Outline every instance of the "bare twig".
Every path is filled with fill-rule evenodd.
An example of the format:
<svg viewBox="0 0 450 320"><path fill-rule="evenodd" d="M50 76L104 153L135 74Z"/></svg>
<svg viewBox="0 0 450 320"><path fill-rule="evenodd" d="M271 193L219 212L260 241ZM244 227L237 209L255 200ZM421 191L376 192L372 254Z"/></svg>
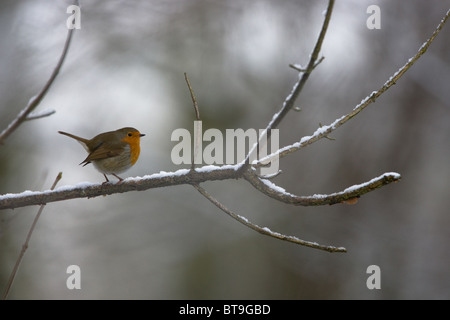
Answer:
<svg viewBox="0 0 450 320"><path fill-rule="evenodd" d="M293 144L280 149L273 153L263 158L253 162L253 167L259 167L275 158L275 159L283 157L317 141L325 137L354 117L377 99L381 95L395 84L427 50L435 38L439 34L450 15L450 10L448 10L446 14L437 27L430 38L421 46L416 54L412 57L396 72L385 82L381 88L376 91L374 91L360 102L357 106L355 106L351 112L337 119L332 123L326 126L321 126L310 136L305 136L299 141Z"/></svg>
<svg viewBox="0 0 450 320"><path fill-rule="evenodd" d="M297 64L289 64L289 68L290 67L295 70L299 72L307 72L308 70L307 68L303 68L301 65ZM311 71L321 63L321 62L326 58L322 56L314 65L312 69L309 71Z"/></svg>
<svg viewBox="0 0 450 320"><path fill-rule="evenodd" d="M295 84L291 92L285 100L282 107L279 112L274 115L265 130L268 139L271 134L271 130L277 127L287 114L294 106L296 100L303 88L311 73L314 69L323 59L323 56L318 62L318 57L327 31L334 4L334 0L329 0L328 6L326 10L324 21L320 32L306 68L299 70L300 74L299 80ZM259 140L257 144L250 150L243 163L242 170L249 164L249 160L258 149L261 140Z"/></svg>
<svg viewBox="0 0 450 320"><path fill-rule="evenodd" d="M187 73L185 72L184 74L186 82L188 86L189 92L190 90L191 97L195 111L196 117L196 119L200 121L200 115L198 105L195 94L190 83Z"/></svg>
<svg viewBox="0 0 450 320"><path fill-rule="evenodd" d="M29 113L25 120L27 121L47 117L55 113L56 111L53 109L46 109L39 112L33 112Z"/></svg>
<svg viewBox="0 0 450 320"><path fill-rule="evenodd" d="M41 205L33 222L28 233L25 241L22 247L22 249L16 262L12 272L8 280L4 294L2 298L4 300L6 299L8 295L12 285L23 257L28 247L31 237L32 234L34 230L38 220L46 204L42 204L44 205ZM62 172L60 172L55 179L55 180L50 190L53 190L62 177Z"/></svg>
<svg viewBox="0 0 450 320"><path fill-rule="evenodd" d="M69 29L67 35L63 49L63 50L54 70L49 78L39 93L35 96L30 99L27 105L17 116L0 134L0 145L3 144L4 140L24 122L24 121L32 119L37 119L41 117L30 117L30 113L38 106L47 93L51 86L54 82L61 68L67 54L69 48L73 33L73 29ZM78 5L78 0L74 2ZM52 113L49 113L44 116L50 115Z"/></svg>
<svg viewBox="0 0 450 320"><path fill-rule="evenodd" d="M283 107L281 109L268 125L266 129L269 133L270 129L276 128L286 115L294 106L296 100L304 86L310 75L318 63L320 63L323 59L318 60L318 57L321 50L322 46L328 27L330 21L333 8L334 4L334 0L329 0L328 6L326 10L325 16L321 30L313 50L310 56L309 61L305 70L300 71L301 75L298 81L294 86L292 91L283 103Z"/></svg>
<svg viewBox="0 0 450 320"><path fill-rule="evenodd" d="M191 170L194 170L196 162L196 159L198 159L199 152L201 152L202 141L201 139L202 135L201 128L198 121L194 127L194 152L192 156L191 163ZM199 121L201 120L200 117L199 109L195 94L190 83L190 81L186 72L184 74L187 85L190 92L192 101L196 116L196 120Z"/></svg>
<svg viewBox="0 0 450 320"><path fill-rule="evenodd" d="M290 242L301 245L330 252L346 252L347 250L342 247L326 246L313 242L302 240L294 236L289 236L275 232L266 227L261 227L251 222L246 218L240 215L234 213L213 197L204 189L197 184L192 184L200 193L221 210L231 217L237 221L250 228L260 233L271 237Z"/></svg>

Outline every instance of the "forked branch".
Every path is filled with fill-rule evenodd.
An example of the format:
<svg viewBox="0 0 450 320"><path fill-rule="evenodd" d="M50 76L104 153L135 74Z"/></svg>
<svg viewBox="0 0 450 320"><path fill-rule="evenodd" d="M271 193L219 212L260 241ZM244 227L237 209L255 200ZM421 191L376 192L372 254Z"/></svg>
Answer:
<svg viewBox="0 0 450 320"><path fill-rule="evenodd" d="M351 112L337 119L329 125L321 126L310 136L306 136L302 138L297 142L280 149L273 153L253 163L254 168L260 167L274 159L278 159L296 151L321 139L328 136L332 132L354 117L372 103L380 96L395 84L427 50L436 37L442 29L444 25L447 21L450 15L450 10L448 10L446 14L438 25L429 39L423 43L416 54L412 57L396 72L385 82L381 88L367 96L357 105L353 109Z"/></svg>
<svg viewBox="0 0 450 320"><path fill-rule="evenodd" d="M323 57L318 60L319 55L331 17L334 4L334 0L329 0L321 30L317 39L306 68L302 68L298 69L299 73L299 79L295 84L291 92L285 100L280 110L274 115L264 131L264 132L257 144L251 149L246 157L242 170L249 164L249 160L259 148L262 136L266 135L268 139L271 134L271 130L276 128L281 122L291 109L293 109L296 101L309 77L311 73L315 68L323 59Z"/></svg>
<svg viewBox="0 0 450 320"><path fill-rule="evenodd" d="M69 29L67 34L62 53L50 77L45 84L39 93L35 96L30 99L27 105L16 117L0 134L0 145L3 144L4 140L11 134L24 122L28 120L32 120L37 119L44 117L49 116L55 112L54 110L46 110L43 112L32 114L33 110L38 106L43 99L54 82L56 78L59 73L68 52L72 37L73 33L73 29ZM78 5L78 0L74 1Z"/></svg>

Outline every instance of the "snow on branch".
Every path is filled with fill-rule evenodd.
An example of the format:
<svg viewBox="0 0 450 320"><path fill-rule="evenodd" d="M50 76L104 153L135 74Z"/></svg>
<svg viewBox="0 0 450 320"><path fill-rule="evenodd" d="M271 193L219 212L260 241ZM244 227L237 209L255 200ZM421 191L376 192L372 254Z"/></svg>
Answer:
<svg viewBox="0 0 450 320"><path fill-rule="evenodd" d="M161 172L156 174L148 175L142 177L128 178L118 183L104 183L106 184L85 182L70 186L63 186L54 190L38 191L25 191L20 193L0 195L0 210L5 209L10 209L33 205L41 205L46 203L66 200L80 198L91 198L103 195L108 195L133 191L142 191L150 189L183 184L197 184L206 181L233 179L238 178L237 172L238 166L225 165L221 167L213 166L205 166L194 170L182 169L172 172Z"/></svg>
<svg viewBox="0 0 450 320"><path fill-rule="evenodd" d="M276 185L272 182L266 179L262 179L257 175L255 170L245 172L245 179L251 183L254 187L266 195L279 201L293 205L309 206L330 205L341 203L355 203L358 198L363 195L390 183L399 181L401 177L400 174L392 172L383 174L366 182L349 187L342 191L330 194L315 194L311 196L298 196L287 192L282 188Z"/></svg>

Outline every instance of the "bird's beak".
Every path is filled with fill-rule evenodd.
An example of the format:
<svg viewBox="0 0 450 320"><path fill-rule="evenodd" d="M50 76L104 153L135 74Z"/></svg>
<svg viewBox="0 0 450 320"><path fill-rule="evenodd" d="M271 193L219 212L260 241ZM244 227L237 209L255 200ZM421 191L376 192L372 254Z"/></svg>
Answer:
<svg viewBox="0 0 450 320"><path fill-rule="evenodd" d="M140 138L141 137L145 136L145 134L140 134Z"/></svg>

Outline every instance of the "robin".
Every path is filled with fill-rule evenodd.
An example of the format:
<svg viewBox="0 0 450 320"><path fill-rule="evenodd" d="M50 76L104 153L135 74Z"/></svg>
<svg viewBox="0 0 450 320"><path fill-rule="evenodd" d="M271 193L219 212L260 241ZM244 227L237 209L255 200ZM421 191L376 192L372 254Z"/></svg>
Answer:
<svg viewBox="0 0 450 320"><path fill-rule="evenodd" d="M103 174L106 180L104 183L110 182L106 175L109 174L114 176L119 179L119 183L123 180L117 174L125 171L135 164L139 157L140 151L140 138L146 135L140 133L137 129L130 127L127 127L116 130L102 133L89 140L62 131L58 131L60 134L65 135L80 142L89 154L85 160L79 164L85 166L92 162L95 168Z"/></svg>

